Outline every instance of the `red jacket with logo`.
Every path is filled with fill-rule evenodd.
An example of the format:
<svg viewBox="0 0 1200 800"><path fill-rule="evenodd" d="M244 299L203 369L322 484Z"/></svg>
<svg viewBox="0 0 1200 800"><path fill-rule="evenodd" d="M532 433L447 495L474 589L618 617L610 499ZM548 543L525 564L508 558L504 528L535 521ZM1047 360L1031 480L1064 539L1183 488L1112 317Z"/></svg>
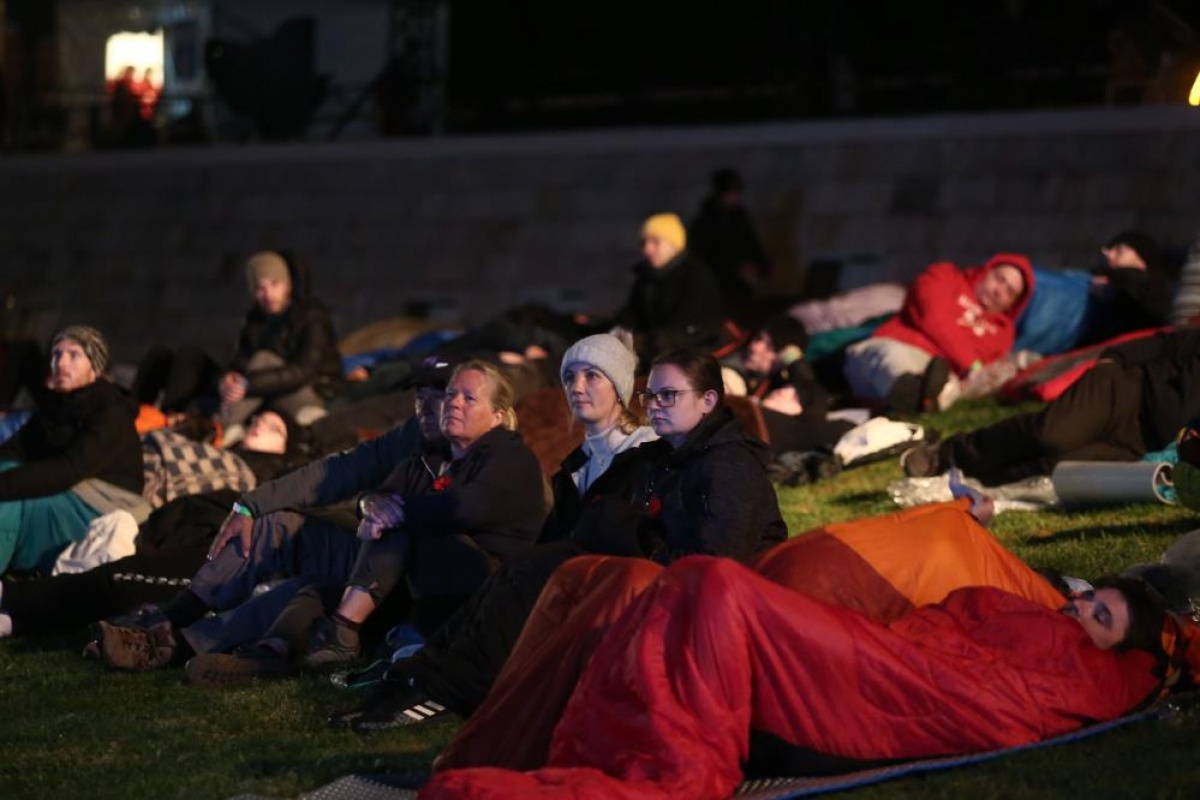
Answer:
<svg viewBox="0 0 1200 800"><path fill-rule="evenodd" d="M907 343L947 360L958 374L965 375L975 361L989 363L1003 357L1011 350L1015 337L1015 323L1027 304L1034 285L1034 272L1027 257L1017 254L1001 253L990 258L983 266L962 270L951 262L936 262L921 273L909 288L902 308L898 315L881 326L874 335ZM1004 313L992 313L985 310L976 296L976 288L989 271L1003 264L1013 265L1022 272L1025 288L1017 302Z"/></svg>

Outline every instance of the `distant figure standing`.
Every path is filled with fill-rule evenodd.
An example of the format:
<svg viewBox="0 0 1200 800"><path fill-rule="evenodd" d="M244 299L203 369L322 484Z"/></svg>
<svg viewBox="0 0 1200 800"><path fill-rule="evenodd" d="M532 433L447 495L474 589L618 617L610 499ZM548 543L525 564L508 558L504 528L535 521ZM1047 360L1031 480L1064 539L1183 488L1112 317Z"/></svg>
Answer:
<svg viewBox="0 0 1200 800"><path fill-rule="evenodd" d="M725 298L735 302L748 297L770 272L770 265L747 209L743 203L744 181L736 171L724 167L711 174L712 191L703 201L700 210L688 228L692 251L713 270Z"/></svg>

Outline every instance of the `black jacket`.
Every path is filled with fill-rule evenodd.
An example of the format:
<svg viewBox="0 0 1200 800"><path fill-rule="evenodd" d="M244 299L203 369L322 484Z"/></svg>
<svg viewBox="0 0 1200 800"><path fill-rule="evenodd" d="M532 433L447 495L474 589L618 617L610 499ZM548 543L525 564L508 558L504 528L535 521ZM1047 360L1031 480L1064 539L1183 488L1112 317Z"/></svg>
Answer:
<svg viewBox="0 0 1200 800"><path fill-rule="evenodd" d="M560 470L551 478L553 505L538 541L545 543L574 538L594 553L635 556L641 553L622 547L614 548L603 544L612 525L623 525L631 530L636 529L642 506L641 489L651 462L641 445L617 454L606 471L589 486L581 496L571 475L586 463L588 456L582 447L576 449L562 462Z"/></svg>
<svg viewBox="0 0 1200 800"><path fill-rule="evenodd" d="M1075 346L1079 347L1099 343L1128 332L1164 326L1169 322L1174 296L1174 289L1171 279L1160 272L1127 268L1103 268L1092 273L1108 278L1108 283L1089 303L1082 336Z"/></svg>
<svg viewBox="0 0 1200 800"><path fill-rule="evenodd" d="M1138 415L1145 444L1149 450L1158 450L1170 443L1182 428L1200 415L1200 328L1187 328L1167 333L1160 333L1111 347L1104 351L1101 358L1110 358L1126 368L1139 371L1142 385L1142 405Z"/></svg>
<svg viewBox="0 0 1200 800"><path fill-rule="evenodd" d="M50 392L43 396L40 408L14 437L0 449L0 461L18 461L22 466L0 473L0 501L48 496L68 491L76 484L88 478L96 478L139 494L143 487L142 449L135 425L137 407L130 397L106 379L99 379L90 385L66 394Z"/></svg>
<svg viewBox="0 0 1200 800"><path fill-rule="evenodd" d="M286 262L291 273L293 291L291 305L280 315L268 315L255 305L248 312L239 335L236 352L229 369L244 374L248 381L247 396L266 397L288 394L310 384L324 398L330 398L342 383L341 364L330 314L322 304L309 296L309 281L307 273L297 260L288 258ZM247 365L255 353L265 350L277 354L287 362L285 366L246 372Z"/></svg>
<svg viewBox="0 0 1200 800"><path fill-rule="evenodd" d="M704 201L699 212L688 228L689 247L711 267L721 289L727 298L747 295L752 290L739 273L739 267L745 263L755 264L763 274L769 273L769 263L747 209L742 205L725 205L715 196L709 196Z"/></svg>
<svg viewBox="0 0 1200 800"><path fill-rule="evenodd" d="M635 281L625 306L616 316L614 323L633 331L638 352L647 363L655 356L675 348L693 346L712 349L720 344L724 309L722 298L716 280L708 266L697 260L684 251L661 269L656 269L643 262L634 267Z"/></svg>
<svg viewBox="0 0 1200 800"><path fill-rule="evenodd" d="M438 470L432 464L420 463L420 459L408 459L386 480L381 488L405 494L405 526L422 535L467 535L492 556L503 558L528 547L536 541L546 515L543 479L537 458L516 432L496 428L481 436L461 459L451 462L448 485L442 490L433 491L433 480ZM408 496L403 487L416 485L429 481L429 487L415 496Z"/></svg>
<svg viewBox="0 0 1200 800"><path fill-rule="evenodd" d="M746 435L730 409L722 406L699 425L676 451L662 438L627 452L644 461L641 484L630 502L611 494L586 506L576 524L574 539L591 552L647 558L664 565L690 554L722 555L742 562L788 538L787 528L779 514L779 503L766 471L771 456L767 445Z"/></svg>

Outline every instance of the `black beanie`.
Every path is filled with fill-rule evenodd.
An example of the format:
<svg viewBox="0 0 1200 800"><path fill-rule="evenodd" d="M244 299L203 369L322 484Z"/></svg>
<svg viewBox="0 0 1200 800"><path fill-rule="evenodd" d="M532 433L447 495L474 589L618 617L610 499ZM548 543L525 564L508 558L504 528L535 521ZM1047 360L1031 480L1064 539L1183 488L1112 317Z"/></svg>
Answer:
<svg viewBox="0 0 1200 800"><path fill-rule="evenodd" d="M1133 230L1126 230L1115 236L1105 245L1106 249L1122 244L1126 245L1135 251L1146 265L1147 271L1159 271L1163 265L1162 253L1159 246L1153 237L1141 231Z"/></svg>

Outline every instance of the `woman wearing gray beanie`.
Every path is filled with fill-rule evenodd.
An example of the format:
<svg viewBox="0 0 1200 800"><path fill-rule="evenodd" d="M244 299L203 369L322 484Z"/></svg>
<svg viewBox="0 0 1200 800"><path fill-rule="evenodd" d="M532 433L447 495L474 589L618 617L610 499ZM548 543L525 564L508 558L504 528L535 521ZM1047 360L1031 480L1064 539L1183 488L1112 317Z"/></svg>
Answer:
<svg viewBox="0 0 1200 800"><path fill-rule="evenodd" d="M581 339L568 348L560 365L560 378L574 419L584 426L585 442L563 461L561 469L552 477L553 507L542 531L538 546L507 562L436 634L432 644L407 661L412 673L398 671L365 705L330 717L333 724L361 731L389 728L414 719L406 713L411 703L408 678L441 685L469 687L469 694L485 693L518 634L543 585L558 566L577 555L605 551L607 546L576 529L634 529L632 500L643 483L649 461L639 445L658 439L653 429L641 423L630 410L637 359L628 340L606 332Z"/></svg>
<svg viewBox="0 0 1200 800"><path fill-rule="evenodd" d="M569 473L578 495L583 495L597 478L607 470L616 455L657 437L651 428L640 424L629 408L632 397L637 357L629 346L615 334L605 333L587 337L573 344L565 353L560 370L560 376L573 417L584 425L586 438L582 446L564 462L564 470L578 462L578 467ZM559 506L561 492L556 479L555 486L555 508Z"/></svg>

